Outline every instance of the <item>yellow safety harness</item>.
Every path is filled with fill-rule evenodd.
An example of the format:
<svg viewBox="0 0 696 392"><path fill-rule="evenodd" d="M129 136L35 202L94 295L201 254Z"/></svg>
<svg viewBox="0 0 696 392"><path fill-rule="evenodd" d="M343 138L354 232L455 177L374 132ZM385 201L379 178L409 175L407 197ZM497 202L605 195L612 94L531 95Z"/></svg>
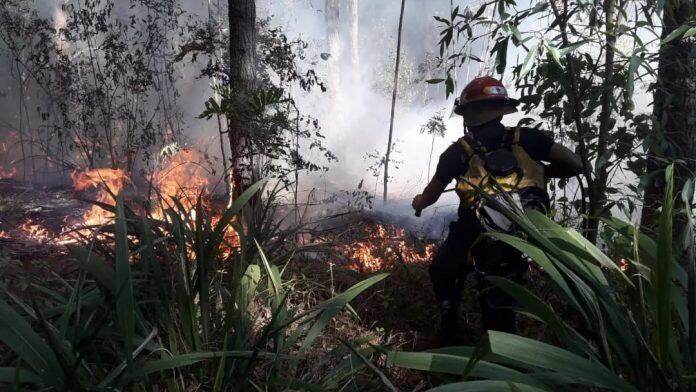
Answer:
<svg viewBox="0 0 696 392"><path fill-rule="evenodd" d="M501 176L490 173L486 167L485 156L488 152L483 146L472 147L467 137L463 137L458 140L469 158L468 171L457 181L456 192L466 208L474 206L480 199L479 189L487 195L496 195L502 191L511 192L526 188L533 187L546 191L546 179L543 165L531 158L519 144L520 136L520 126L514 129L506 128L507 133L503 139L508 138L510 132L514 132L511 143L509 147L517 163L517 171ZM504 145L500 148L508 148Z"/></svg>

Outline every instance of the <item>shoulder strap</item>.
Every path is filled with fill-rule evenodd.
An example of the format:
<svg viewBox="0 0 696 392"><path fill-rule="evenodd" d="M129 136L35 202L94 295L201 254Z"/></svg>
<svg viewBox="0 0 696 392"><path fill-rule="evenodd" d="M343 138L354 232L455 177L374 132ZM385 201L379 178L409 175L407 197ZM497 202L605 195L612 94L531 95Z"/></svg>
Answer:
<svg viewBox="0 0 696 392"><path fill-rule="evenodd" d="M514 132L513 141L513 145L518 145L520 141L520 131L521 129L519 125L515 128Z"/></svg>
<svg viewBox="0 0 696 392"><path fill-rule="evenodd" d="M468 141L466 136L459 138L459 142L462 147L466 153L469 157L475 155L474 149L472 147Z"/></svg>
<svg viewBox="0 0 696 392"><path fill-rule="evenodd" d="M508 134L508 139L509 141L511 136L512 140L512 146L516 146L520 144L520 127L518 124L518 126L513 129L514 128L507 128L508 131L507 136Z"/></svg>
<svg viewBox="0 0 696 392"><path fill-rule="evenodd" d="M502 138L501 147L508 147L520 144L519 143L520 135L520 128L519 126L515 128L505 127L505 132Z"/></svg>

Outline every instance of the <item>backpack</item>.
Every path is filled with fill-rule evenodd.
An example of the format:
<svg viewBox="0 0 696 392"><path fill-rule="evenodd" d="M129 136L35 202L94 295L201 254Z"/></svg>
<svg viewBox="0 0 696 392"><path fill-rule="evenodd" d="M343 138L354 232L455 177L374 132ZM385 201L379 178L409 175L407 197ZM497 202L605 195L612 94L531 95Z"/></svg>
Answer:
<svg viewBox="0 0 696 392"><path fill-rule="evenodd" d="M485 195L496 200L507 208L520 210L535 209L546 212L548 204L548 196L546 192L546 180L543 165L531 158L520 144L520 127L513 129L507 128L502 142L496 149L488 150L479 142L467 135L458 140L469 158L469 166L466 173L458 179L456 189L464 208L470 208L474 210L484 232L491 231L513 234L515 230L513 223L493 206Z"/></svg>

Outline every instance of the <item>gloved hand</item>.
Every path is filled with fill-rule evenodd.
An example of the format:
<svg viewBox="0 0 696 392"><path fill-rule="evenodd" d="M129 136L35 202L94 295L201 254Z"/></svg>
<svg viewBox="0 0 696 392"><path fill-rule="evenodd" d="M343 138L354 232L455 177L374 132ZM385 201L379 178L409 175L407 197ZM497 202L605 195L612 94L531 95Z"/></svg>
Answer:
<svg viewBox="0 0 696 392"><path fill-rule="evenodd" d="M412 202L412 207L417 211L421 210L424 208L423 201L423 196L420 194L419 194L415 196Z"/></svg>
<svg viewBox="0 0 696 392"><path fill-rule="evenodd" d="M423 196L420 194L415 196L412 202L412 206L415 210L415 216L420 218L422 209L425 208L423 201Z"/></svg>

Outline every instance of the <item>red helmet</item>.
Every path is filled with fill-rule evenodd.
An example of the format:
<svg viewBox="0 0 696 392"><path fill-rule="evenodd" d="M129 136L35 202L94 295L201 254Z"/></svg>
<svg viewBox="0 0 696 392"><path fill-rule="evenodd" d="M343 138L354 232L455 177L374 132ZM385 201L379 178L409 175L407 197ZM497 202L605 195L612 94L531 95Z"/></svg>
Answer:
<svg viewBox="0 0 696 392"><path fill-rule="evenodd" d="M460 97L455 100L454 114L462 115L464 107L473 102L480 102L485 101L494 102L498 102L502 105L518 106L519 101L508 97L506 89L500 81L490 76L474 78L463 90Z"/></svg>

